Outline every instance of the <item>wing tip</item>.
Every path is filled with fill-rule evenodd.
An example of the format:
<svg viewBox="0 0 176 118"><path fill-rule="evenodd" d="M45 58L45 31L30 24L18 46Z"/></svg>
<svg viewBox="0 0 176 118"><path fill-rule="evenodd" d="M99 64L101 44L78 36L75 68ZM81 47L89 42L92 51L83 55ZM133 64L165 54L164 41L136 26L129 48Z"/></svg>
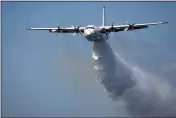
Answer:
<svg viewBox="0 0 176 118"><path fill-rule="evenodd" d="M30 30L32 28L26 28L26 30Z"/></svg>
<svg viewBox="0 0 176 118"><path fill-rule="evenodd" d="M169 22L165 21L167 22L162 22L162 24L167 24Z"/></svg>

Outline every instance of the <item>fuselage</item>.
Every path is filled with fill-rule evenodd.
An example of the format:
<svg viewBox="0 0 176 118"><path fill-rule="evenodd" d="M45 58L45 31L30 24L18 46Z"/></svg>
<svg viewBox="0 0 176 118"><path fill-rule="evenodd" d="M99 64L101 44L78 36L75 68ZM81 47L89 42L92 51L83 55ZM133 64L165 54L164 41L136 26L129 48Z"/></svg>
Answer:
<svg viewBox="0 0 176 118"><path fill-rule="evenodd" d="M100 31L96 26L92 25L88 25L84 30L84 34L85 38L89 41L96 41L107 40L108 38L108 33L101 33Z"/></svg>

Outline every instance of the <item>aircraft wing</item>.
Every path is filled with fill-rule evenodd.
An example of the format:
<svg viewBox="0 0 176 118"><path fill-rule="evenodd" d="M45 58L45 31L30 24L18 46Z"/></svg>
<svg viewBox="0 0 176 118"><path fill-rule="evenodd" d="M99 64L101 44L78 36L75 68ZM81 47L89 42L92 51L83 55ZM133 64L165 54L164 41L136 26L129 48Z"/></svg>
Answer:
<svg viewBox="0 0 176 118"><path fill-rule="evenodd" d="M132 24L124 25L120 25L112 26L114 25L108 26L102 26L98 27L102 30L99 31L104 32L114 32L125 31L134 30L148 28L148 26L152 25L165 24L169 22L157 22L155 23L151 23L137 24Z"/></svg>
<svg viewBox="0 0 176 118"><path fill-rule="evenodd" d="M28 30L48 30L49 32L58 33L83 33L85 28L86 27L82 27L78 26L80 27L73 27L59 28L61 27L53 28L25 28Z"/></svg>

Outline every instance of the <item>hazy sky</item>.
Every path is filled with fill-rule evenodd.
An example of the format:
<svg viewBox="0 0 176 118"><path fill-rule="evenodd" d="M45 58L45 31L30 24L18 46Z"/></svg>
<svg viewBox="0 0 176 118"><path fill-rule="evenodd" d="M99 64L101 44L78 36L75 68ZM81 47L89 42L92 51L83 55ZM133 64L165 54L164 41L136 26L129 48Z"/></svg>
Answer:
<svg viewBox="0 0 176 118"><path fill-rule="evenodd" d="M117 105L108 98L107 93L103 91L103 87L98 83L95 80L92 68L92 42L88 42L84 37L80 35L72 36L72 34L63 34L60 38L58 34L50 33L46 31L28 31L24 28L31 27L57 27L57 23L59 22L60 26L81 25L85 26L90 24L97 25L102 25L102 6L106 5L106 24L111 25L112 21L115 24L126 24L125 20L127 20L131 23L142 23L149 22L168 21L170 24L154 26L148 29L135 32L126 32L116 33L110 41L115 50L119 52L126 59L142 65L150 70L154 70L162 64L162 68L158 73L164 70L169 70L171 65L176 64L175 45L176 17L174 11L176 11L176 2L2 2L2 115L5 116L86 116L122 116L127 114L117 110ZM172 66L171 71L176 70L176 66Z"/></svg>

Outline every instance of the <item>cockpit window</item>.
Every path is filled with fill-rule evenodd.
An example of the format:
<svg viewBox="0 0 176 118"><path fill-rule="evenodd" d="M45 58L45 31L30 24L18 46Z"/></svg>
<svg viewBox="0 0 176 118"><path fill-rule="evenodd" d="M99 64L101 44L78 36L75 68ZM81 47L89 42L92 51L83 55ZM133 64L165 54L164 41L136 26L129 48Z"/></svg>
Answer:
<svg viewBox="0 0 176 118"><path fill-rule="evenodd" d="M86 27L86 29L96 29L93 27Z"/></svg>

